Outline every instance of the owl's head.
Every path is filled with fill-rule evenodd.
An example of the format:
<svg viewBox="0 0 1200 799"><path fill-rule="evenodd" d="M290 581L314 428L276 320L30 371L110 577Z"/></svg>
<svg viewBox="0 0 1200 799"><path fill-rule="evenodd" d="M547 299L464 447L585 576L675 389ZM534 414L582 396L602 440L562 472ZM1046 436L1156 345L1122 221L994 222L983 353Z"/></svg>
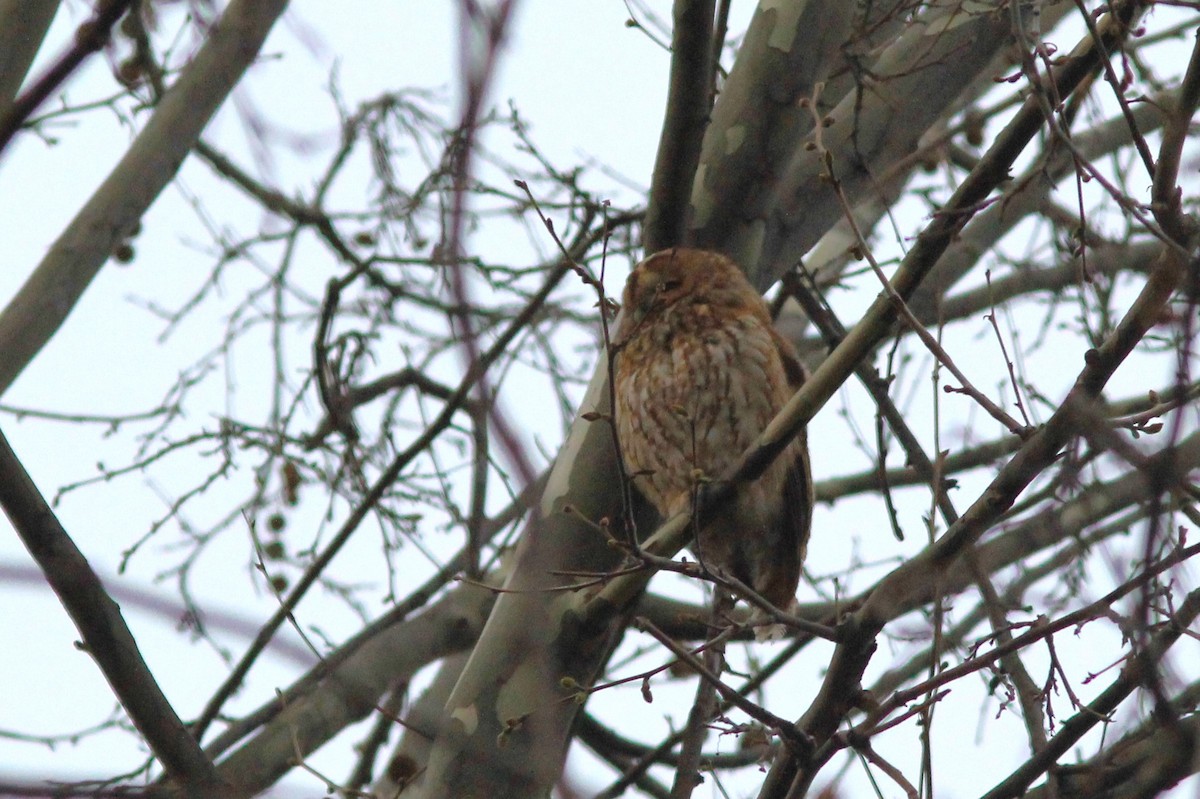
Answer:
<svg viewBox="0 0 1200 799"><path fill-rule="evenodd" d="M623 329L630 330L658 312L682 300L716 305L737 304L743 303L747 292L754 293L742 272L732 260L718 252L689 248L671 248L651 255L636 266L629 276L622 297L624 312Z"/></svg>

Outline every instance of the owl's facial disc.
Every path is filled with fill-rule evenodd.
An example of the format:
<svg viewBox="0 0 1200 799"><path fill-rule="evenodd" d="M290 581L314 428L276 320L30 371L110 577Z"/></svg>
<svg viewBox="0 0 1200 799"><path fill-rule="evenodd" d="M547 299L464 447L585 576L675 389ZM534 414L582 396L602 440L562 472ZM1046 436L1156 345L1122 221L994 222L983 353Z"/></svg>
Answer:
<svg viewBox="0 0 1200 799"><path fill-rule="evenodd" d="M654 311L673 303L686 293L688 280L687 270L683 258L677 256L675 252L669 251L641 264L636 271L633 284L633 296L637 318L642 319Z"/></svg>
<svg viewBox="0 0 1200 799"><path fill-rule="evenodd" d="M668 294L678 287L678 280L669 279L650 269L642 269L636 274L630 298L631 302L631 310L636 321L640 322L666 303Z"/></svg>

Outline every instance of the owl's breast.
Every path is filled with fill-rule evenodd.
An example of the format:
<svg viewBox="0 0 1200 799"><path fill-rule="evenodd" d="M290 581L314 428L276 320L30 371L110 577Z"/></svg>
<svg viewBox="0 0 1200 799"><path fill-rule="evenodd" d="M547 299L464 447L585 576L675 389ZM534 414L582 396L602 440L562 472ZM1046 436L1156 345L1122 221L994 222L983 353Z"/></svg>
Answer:
<svg viewBox="0 0 1200 799"><path fill-rule="evenodd" d="M628 341L617 362L618 429L627 462L636 468L678 475L674 486L657 479L661 493L685 490L695 468L713 478L725 473L745 449L749 447L786 400L790 392L783 380L780 356L769 331L753 317L724 315L705 304L679 307Z"/></svg>

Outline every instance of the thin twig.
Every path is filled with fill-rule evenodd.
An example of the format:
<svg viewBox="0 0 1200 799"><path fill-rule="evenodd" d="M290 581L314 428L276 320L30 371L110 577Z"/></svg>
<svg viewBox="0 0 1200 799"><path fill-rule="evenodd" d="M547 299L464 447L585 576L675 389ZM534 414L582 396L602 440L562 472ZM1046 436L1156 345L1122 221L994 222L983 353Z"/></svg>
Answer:
<svg viewBox="0 0 1200 799"><path fill-rule="evenodd" d="M799 752L811 751L812 742L791 722L774 714L748 699L721 681L719 677L711 672L702 662L660 630L651 622L643 617L637 617L634 621L635 626L651 635L674 654L680 660L696 672L701 678L714 686L721 696L748 715L776 733L788 744L789 748Z"/></svg>

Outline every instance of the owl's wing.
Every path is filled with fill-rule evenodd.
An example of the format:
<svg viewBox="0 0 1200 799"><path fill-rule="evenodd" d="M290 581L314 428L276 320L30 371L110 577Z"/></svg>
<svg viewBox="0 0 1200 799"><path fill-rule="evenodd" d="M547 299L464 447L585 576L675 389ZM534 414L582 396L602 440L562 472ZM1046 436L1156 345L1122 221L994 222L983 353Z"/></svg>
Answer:
<svg viewBox="0 0 1200 799"><path fill-rule="evenodd" d="M793 392L799 389L808 377L808 372L799 359L795 349L791 342L785 338L772 326L769 330L772 340L781 358L786 378L789 386Z"/></svg>
<svg viewBox="0 0 1200 799"><path fill-rule="evenodd" d="M773 510L771 527L767 535L744 540L740 551L748 562L748 576L737 575L750 582L764 597L783 610L788 610L793 602L802 571L811 525L813 493L805 435L803 431L779 457L787 464L781 495Z"/></svg>
<svg viewBox="0 0 1200 799"><path fill-rule="evenodd" d="M806 431L801 431L793 444L781 457L792 459L786 475L783 496L784 505L783 532L794 544L797 557L796 569L798 573L804 559L811 527L812 509L815 500L810 466ZM807 371L798 358L792 345L772 328L771 333L780 355L789 385L793 392L801 387L807 377Z"/></svg>
<svg viewBox="0 0 1200 799"><path fill-rule="evenodd" d="M804 561L811 525L814 496L806 437L803 431L796 439L796 445L784 453L783 457L792 457L786 476L783 494L783 532L795 546L797 557L797 574Z"/></svg>

